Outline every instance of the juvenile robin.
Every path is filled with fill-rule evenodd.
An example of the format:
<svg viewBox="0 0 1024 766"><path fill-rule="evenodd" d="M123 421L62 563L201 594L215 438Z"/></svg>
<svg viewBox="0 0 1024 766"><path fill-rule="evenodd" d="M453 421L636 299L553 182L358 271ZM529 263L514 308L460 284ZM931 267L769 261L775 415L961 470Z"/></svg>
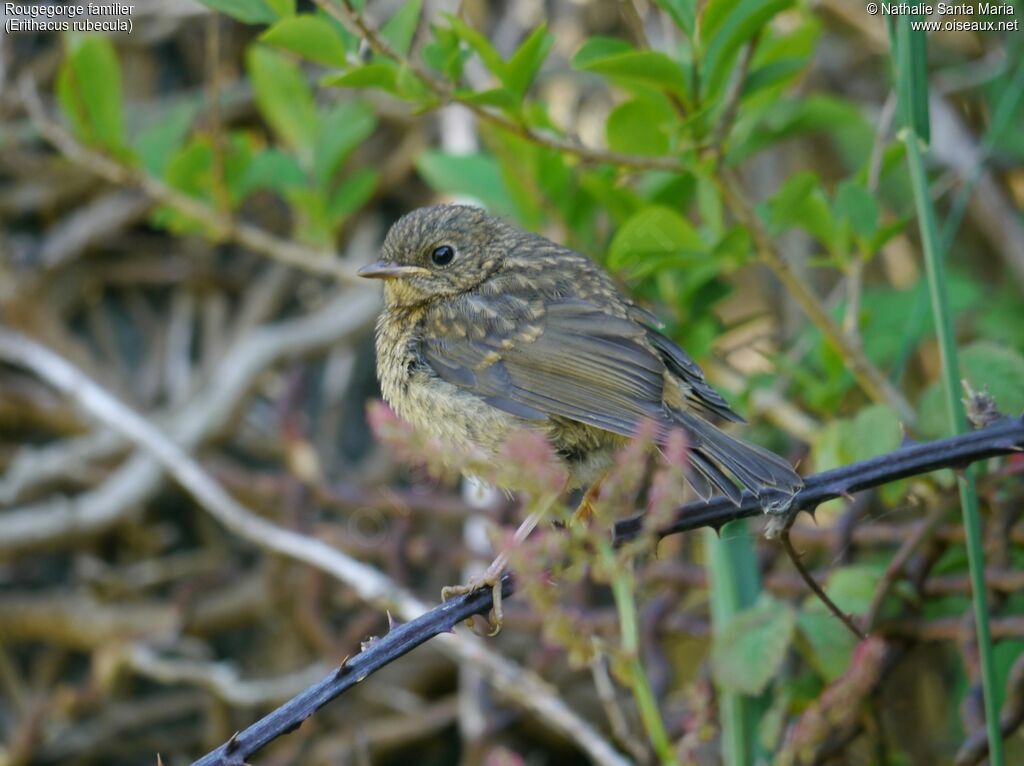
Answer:
<svg viewBox="0 0 1024 766"><path fill-rule="evenodd" d="M783 511L803 483L789 463L775 454L723 433L709 419L743 422L684 351L656 329L657 319L621 294L607 273L585 256L467 205L435 205L412 211L394 224L384 240L380 260L361 268L360 276L383 280L385 305L376 329L377 369L384 398L399 416L421 430L455 446L496 455L512 430L537 429L548 439L568 472L570 487L595 486L612 463L613 457L645 421L654 421L663 433L682 427L688 439L688 481L702 499L722 493L738 504L744 491L754 494L766 512ZM495 584L505 561L496 561L485 580L449 592Z"/></svg>

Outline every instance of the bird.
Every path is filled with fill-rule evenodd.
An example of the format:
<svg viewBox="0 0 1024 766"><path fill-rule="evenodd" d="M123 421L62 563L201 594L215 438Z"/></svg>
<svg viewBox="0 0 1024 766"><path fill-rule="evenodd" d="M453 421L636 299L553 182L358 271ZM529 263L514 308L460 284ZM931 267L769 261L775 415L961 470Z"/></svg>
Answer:
<svg viewBox="0 0 1024 766"><path fill-rule="evenodd" d="M707 381L698 363L659 329L657 317L625 296L608 273L589 257L470 205L440 204L415 209L395 221L384 239L379 260L360 268L359 276L384 282L384 306L376 325L377 372L383 398L401 419L463 453L470 451L496 459L509 434L524 429L541 432L565 468L569 488L597 487L619 451L645 423L653 423L661 438L672 429L683 429L688 443L686 480L701 499L721 493L738 505L744 492L753 494L765 512L783 512L804 483L789 462L774 453L726 434L712 422L745 422Z"/></svg>

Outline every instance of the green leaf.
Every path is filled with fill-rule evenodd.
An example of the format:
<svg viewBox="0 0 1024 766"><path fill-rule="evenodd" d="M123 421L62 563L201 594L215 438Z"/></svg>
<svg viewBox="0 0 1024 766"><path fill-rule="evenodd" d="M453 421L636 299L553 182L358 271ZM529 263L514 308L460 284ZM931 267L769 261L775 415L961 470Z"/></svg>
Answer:
<svg viewBox="0 0 1024 766"><path fill-rule="evenodd" d="M570 62L573 68L579 70L585 70L592 64L611 57L635 51L627 42L621 39L601 36L595 36L588 39L576 52Z"/></svg>
<svg viewBox="0 0 1024 766"><path fill-rule="evenodd" d="M850 462L860 461L896 450L900 446L903 436L899 418L896 412L887 406L878 404L869 406L859 411L850 423L846 436L849 440L849 448L847 452Z"/></svg>
<svg viewBox="0 0 1024 766"><path fill-rule="evenodd" d="M794 227L806 230L826 245L832 245L835 231L833 216L819 179L814 173L804 172L792 175L770 201L768 207L769 219L775 231L780 231Z"/></svg>
<svg viewBox="0 0 1024 766"><path fill-rule="evenodd" d="M803 70L807 63L808 59L803 57L781 58L765 65L752 70L746 79L742 93L744 98L749 97L760 91L788 81Z"/></svg>
<svg viewBox="0 0 1024 766"><path fill-rule="evenodd" d="M83 142L118 152L124 149L124 126L120 67L114 47L108 38L97 35L69 39L69 51L58 73L57 88L58 101L77 135Z"/></svg>
<svg viewBox="0 0 1024 766"><path fill-rule="evenodd" d="M446 14L445 18L449 21L452 31L475 51L488 70L504 83L506 66L501 56L488 39L479 32L468 25L458 17Z"/></svg>
<svg viewBox="0 0 1024 766"><path fill-rule="evenodd" d="M227 15L245 24L269 24L275 22L279 15L267 1L263 0L199 0L203 5Z"/></svg>
<svg viewBox="0 0 1024 766"><path fill-rule="evenodd" d="M670 264L677 266L697 261L708 251L707 246L691 224L670 208L659 206L650 206L632 217L616 232L608 251L608 266L614 269L628 269L636 276Z"/></svg>
<svg viewBox="0 0 1024 766"><path fill-rule="evenodd" d="M166 178L169 184L178 190L201 197L212 185L213 150L209 136L197 136L179 150L167 163Z"/></svg>
<svg viewBox="0 0 1024 766"><path fill-rule="evenodd" d="M758 695L766 688L784 661L792 640L796 624L796 613L790 606L763 594L754 606L738 613L716 632L712 640L711 665L716 682L724 689L750 695Z"/></svg>
<svg viewBox="0 0 1024 766"><path fill-rule="evenodd" d="M430 89L408 64L403 63L398 72L396 79L396 92L399 97L411 102L420 102L425 106L429 103L435 103L436 99Z"/></svg>
<svg viewBox="0 0 1024 766"><path fill-rule="evenodd" d="M705 19L714 19L716 23L701 24L701 38L707 41L703 61L703 69L706 74L704 82L704 92L713 97L722 89L732 71L736 56L740 48L758 34L778 12L792 5L793 0L741 0L737 3L732 0L716 2L712 0L705 12Z"/></svg>
<svg viewBox="0 0 1024 766"><path fill-rule="evenodd" d="M280 19L288 18L295 15L296 7L296 0L263 0L271 9L276 16Z"/></svg>
<svg viewBox="0 0 1024 766"><path fill-rule="evenodd" d="M816 599L808 602L798 613L797 622L800 637L804 640L798 643L812 666L826 682L832 682L842 676L849 664L856 641L848 629Z"/></svg>
<svg viewBox="0 0 1024 766"><path fill-rule="evenodd" d="M326 246L334 236L334 230L329 220L327 209L327 201L321 190L299 185L288 190L287 199L289 204L296 215L296 219L292 236L301 241L319 246Z"/></svg>
<svg viewBox="0 0 1024 766"><path fill-rule="evenodd" d="M381 37L387 42L402 56L406 56L409 51L418 26L422 8L422 0L407 0L383 26L380 31Z"/></svg>
<svg viewBox="0 0 1024 766"><path fill-rule="evenodd" d="M324 116L322 128L314 149L314 166L318 181L323 183L333 176L339 167L354 149L371 135L376 128L377 118L371 105L361 101L341 103Z"/></svg>
<svg viewBox="0 0 1024 766"><path fill-rule="evenodd" d="M306 14L280 20L258 38L264 43L290 51L315 62L330 66L343 67L347 63L344 44L331 23L324 18Z"/></svg>
<svg viewBox="0 0 1024 766"><path fill-rule="evenodd" d="M213 168L214 150L209 136L195 136L168 160L164 176L167 183L175 189L203 200L211 200L214 181ZM212 234L204 225L170 207L162 206L155 209L151 217L153 224L177 234L190 233Z"/></svg>
<svg viewBox="0 0 1024 766"><path fill-rule="evenodd" d="M370 199L376 190L379 180L379 172L370 168L363 168L346 178L331 197L328 206L328 214L331 220L336 226L341 224L345 218L355 212Z"/></svg>
<svg viewBox="0 0 1024 766"><path fill-rule="evenodd" d="M422 56L427 65L450 80L458 81L461 77L465 61L473 54L461 46L459 36L451 29L433 24L432 28L433 36L422 49Z"/></svg>
<svg viewBox="0 0 1024 766"><path fill-rule="evenodd" d="M713 38L724 23L734 11L740 0L707 0L702 7L698 24L701 37L705 43Z"/></svg>
<svg viewBox="0 0 1024 766"><path fill-rule="evenodd" d="M607 120L606 131L608 145L612 150L634 154L659 155L666 153L669 148L669 138L665 128L666 123L672 119L671 112L647 99L636 99L622 103L612 111Z"/></svg>
<svg viewBox="0 0 1024 766"><path fill-rule="evenodd" d="M492 106L505 110L512 110L520 103L508 88L496 88L481 91L465 90L457 90L454 95L459 102Z"/></svg>
<svg viewBox="0 0 1024 766"><path fill-rule="evenodd" d="M872 238L878 229L879 213L877 204L869 191L863 185L852 180L847 180L840 184L836 191L835 208L836 217L849 223L853 231L858 235L865 238Z"/></svg>
<svg viewBox="0 0 1024 766"><path fill-rule="evenodd" d="M304 165L308 167L312 159L313 147L319 133L319 119L312 93L300 69L284 56L262 45L249 46L246 59L248 71L253 84L257 105L263 117L281 139L295 149Z"/></svg>
<svg viewBox="0 0 1024 766"><path fill-rule="evenodd" d="M749 230L741 226L734 226L725 232L713 248L713 256L716 261L722 264L723 270L736 269L751 261L754 251L753 243Z"/></svg>
<svg viewBox="0 0 1024 766"><path fill-rule="evenodd" d="M358 88L375 87L393 93L397 93L397 82L398 70L395 64L389 61L380 61L359 67L340 74L329 75L321 79L321 84L325 86Z"/></svg>
<svg viewBox="0 0 1024 766"><path fill-rule="evenodd" d="M821 94L773 100L762 109L738 114L733 143L728 156L731 163L736 163L776 142L810 132L821 132L826 134L842 148L843 143L851 144L858 159L855 164L859 165L870 150L873 140L873 128L868 124L857 106L841 99Z"/></svg>
<svg viewBox="0 0 1024 766"><path fill-rule="evenodd" d="M508 61L503 82L520 100L524 95L532 82L547 56L553 43L553 37L547 33L547 24L541 24L532 32Z"/></svg>
<svg viewBox="0 0 1024 766"><path fill-rule="evenodd" d="M159 121L136 135L132 144L143 168L151 175L162 177L172 156L181 148L199 108L198 103L181 103L172 109Z"/></svg>
<svg viewBox="0 0 1024 766"><path fill-rule="evenodd" d="M856 615L865 615L870 607L885 569L883 564L855 564L836 568L830 573L824 587L825 591L841 610Z"/></svg>
<svg viewBox="0 0 1024 766"><path fill-rule="evenodd" d="M497 162L492 156L483 153L463 155L448 154L440 151L425 151L416 163L418 172L431 187L438 191L451 194L466 195L475 198L499 215L514 215L515 208L509 196Z"/></svg>
<svg viewBox="0 0 1024 766"><path fill-rule="evenodd" d="M236 202L240 202L257 190L266 189L284 196L290 189L307 185L307 178L293 156L279 150L271 148L259 152L253 156L235 184L232 190Z"/></svg>
<svg viewBox="0 0 1024 766"><path fill-rule="evenodd" d="M636 51L624 43L606 38L592 38L573 56L572 65L576 69L598 73L624 82L662 89L685 100L687 96L685 76L680 64L665 54L657 51Z"/></svg>
<svg viewBox="0 0 1024 766"><path fill-rule="evenodd" d="M655 4L659 6L669 14L678 27L684 31L687 35L692 37L695 28L696 10L696 0L654 0Z"/></svg>

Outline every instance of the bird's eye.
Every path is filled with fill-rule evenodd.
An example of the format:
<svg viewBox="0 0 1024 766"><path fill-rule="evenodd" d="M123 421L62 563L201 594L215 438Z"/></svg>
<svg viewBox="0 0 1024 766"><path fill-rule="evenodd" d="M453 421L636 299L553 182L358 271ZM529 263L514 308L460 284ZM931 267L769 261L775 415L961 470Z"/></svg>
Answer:
<svg viewBox="0 0 1024 766"><path fill-rule="evenodd" d="M432 262L437 266L446 266L452 261L455 255L455 251L454 248L448 245L442 245L433 250L431 257Z"/></svg>

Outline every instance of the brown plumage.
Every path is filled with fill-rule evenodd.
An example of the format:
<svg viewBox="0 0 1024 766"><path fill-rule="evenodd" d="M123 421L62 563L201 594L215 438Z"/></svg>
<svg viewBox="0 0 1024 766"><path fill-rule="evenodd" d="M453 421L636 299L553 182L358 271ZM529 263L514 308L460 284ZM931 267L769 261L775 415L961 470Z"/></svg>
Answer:
<svg viewBox="0 0 1024 766"><path fill-rule="evenodd" d="M719 492L738 502L743 489L756 494L765 510L781 510L803 483L787 462L772 453L726 435L706 419L742 420L706 381L700 368L683 350L653 327L657 319L621 295L608 275L587 257L468 206L439 205L418 209L399 219L385 238L381 260L360 270L363 276L385 280L385 308L377 324L377 366L384 397L402 419L457 446L496 452L512 429L539 429L551 441L577 487L595 481L610 466L614 452L647 420L656 422L663 433L676 426L684 429L689 439L689 481L702 498Z"/></svg>

